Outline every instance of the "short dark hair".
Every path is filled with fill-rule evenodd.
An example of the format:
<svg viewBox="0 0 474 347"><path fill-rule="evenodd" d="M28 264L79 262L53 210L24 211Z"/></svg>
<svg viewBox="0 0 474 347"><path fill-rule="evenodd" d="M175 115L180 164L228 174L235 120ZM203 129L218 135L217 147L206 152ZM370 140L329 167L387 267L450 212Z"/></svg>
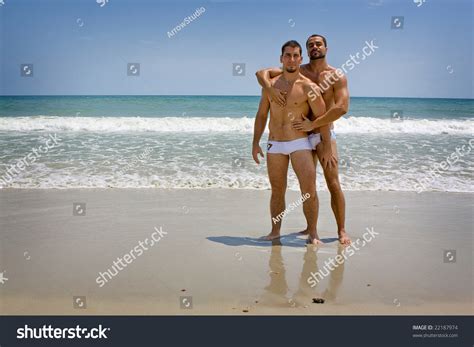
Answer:
<svg viewBox="0 0 474 347"><path fill-rule="evenodd" d="M300 44L295 40L290 40L283 44L282 49L281 47L282 56L284 53L284 51L286 47L298 47L300 51L300 55L302 56L302 48Z"/></svg>
<svg viewBox="0 0 474 347"><path fill-rule="evenodd" d="M312 34L314 35L309 36L306 42L306 47L308 46L308 42L310 39L310 38L314 37L318 37L322 38L323 42L324 42L324 46L327 47L327 41L325 37L321 35L317 34Z"/></svg>

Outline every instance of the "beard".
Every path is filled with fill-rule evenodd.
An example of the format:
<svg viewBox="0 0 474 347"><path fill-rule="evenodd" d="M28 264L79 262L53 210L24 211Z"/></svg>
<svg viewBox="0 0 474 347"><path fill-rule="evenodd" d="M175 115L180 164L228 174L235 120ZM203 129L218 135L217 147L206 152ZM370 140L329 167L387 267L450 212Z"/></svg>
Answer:
<svg viewBox="0 0 474 347"><path fill-rule="evenodd" d="M310 60L316 60L325 58L325 54L322 54L318 55L318 53L316 53L310 56Z"/></svg>
<svg viewBox="0 0 474 347"><path fill-rule="evenodd" d="M288 73L293 73L297 71L297 68L295 67L287 67L286 70Z"/></svg>

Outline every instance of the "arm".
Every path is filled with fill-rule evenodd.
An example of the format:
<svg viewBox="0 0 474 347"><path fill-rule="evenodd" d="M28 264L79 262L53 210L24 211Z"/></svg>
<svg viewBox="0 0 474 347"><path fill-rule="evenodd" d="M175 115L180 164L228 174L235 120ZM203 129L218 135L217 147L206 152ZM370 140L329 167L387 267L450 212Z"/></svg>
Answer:
<svg viewBox="0 0 474 347"><path fill-rule="evenodd" d="M324 169L328 167L330 168L335 167L338 161L336 157L333 152L331 140L330 127L329 125L324 125L326 126L320 127L320 131L321 141L322 151L320 157L321 163Z"/></svg>
<svg viewBox="0 0 474 347"><path fill-rule="evenodd" d="M275 102L280 106L285 106L286 102L286 98L284 93L277 89L272 87L271 79L282 74L282 70L278 68L270 68L257 71L256 74L258 82L267 92L271 99Z"/></svg>
<svg viewBox="0 0 474 347"><path fill-rule="evenodd" d="M308 102L313 114L317 118L321 117L325 114L326 110L326 106L323 98L321 93L321 89L314 83L307 83L304 87L304 91L308 98Z"/></svg>
<svg viewBox="0 0 474 347"><path fill-rule="evenodd" d="M348 112L349 104L349 95L346 76L343 76L339 79L338 79L334 85L334 99L335 103L329 110L320 117L313 121L313 129L319 128L329 124L335 121Z"/></svg>
<svg viewBox="0 0 474 347"><path fill-rule="evenodd" d="M261 164L258 158L259 153L263 158L264 156L263 152L259 144L261 137L264 132L266 125L268 117L268 113L270 109L270 103L268 98L268 94L266 93L265 89L262 89L262 93L258 110L256 116L254 126L254 132L252 148L252 155L254 160L257 164Z"/></svg>
<svg viewBox="0 0 474 347"><path fill-rule="evenodd" d="M322 152L320 156L321 163L323 168L336 166L337 160L332 151L330 130L330 126L331 125L327 124L320 127L320 133L322 145ZM312 83L307 85L305 92L308 96L308 102L311 108L312 112L316 118L321 117L326 113L326 106L319 87Z"/></svg>
<svg viewBox="0 0 474 347"><path fill-rule="evenodd" d="M321 89L314 83L311 83L305 86L305 92L308 96L308 102L312 111L312 112L316 119L321 117L325 114L326 110L326 106L323 98L321 93ZM330 143L330 128L329 124L320 127L320 132L323 143Z"/></svg>
<svg viewBox="0 0 474 347"><path fill-rule="evenodd" d="M257 79L259 84L265 89L267 90L271 88L272 87L271 83L271 79L282 74L282 70L278 68L266 68L268 69L263 69L256 72Z"/></svg>

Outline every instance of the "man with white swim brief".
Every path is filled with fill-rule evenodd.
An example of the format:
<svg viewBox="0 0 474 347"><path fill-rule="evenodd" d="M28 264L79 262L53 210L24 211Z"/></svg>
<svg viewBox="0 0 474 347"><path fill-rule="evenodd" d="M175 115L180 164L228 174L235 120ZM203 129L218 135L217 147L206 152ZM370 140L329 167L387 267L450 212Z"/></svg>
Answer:
<svg viewBox="0 0 474 347"><path fill-rule="evenodd" d="M316 33L309 37L306 43L307 53L310 60L308 64L301 65L300 70L302 74L320 87L326 106L326 113L315 119L294 119L293 124L294 130L310 131L309 139L312 144L314 161L316 166L319 159L322 166L328 189L331 195L331 206L337 223L339 243L346 245L352 243L345 229L345 198L340 183L337 159L338 155L334 131L331 129L331 149L333 156L329 161L325 159L330 157L324 152L330 148L320 145L321 136L320 127L327 125L333 127L332 123L348 112L349 104L349 95L346 77L343 72L345 65L350 66L352 62L348 61L337 69L329 65L326 60L327 42L325 37ZM265 69L257 72L257 78L260 84L275 103L284 108L287 102L285 93L273 87L269 81L282 73L281 69ZM307 234L308 230L304 230L301 234Z"/></svg>
<svg viewBox="0 0 474 347"><path fill-rule="evenodd" d="M256 164L260 163L258 155L264 156L259 143L266 126L269 111L270 111L269 134L267 146L267 168L272 191L270 206L272 221L272 228L270 233L263 239L272 240L280 237L282 214L285 209L285 196L287 185L287 174L290 160L299 182L302 196L309 196L303 203L303 209L308 228L308 243L317 245L321 243L318 236L316 227L318 214L318 203L316 194L315 169L312 156L312 147L305 131L295 130L292 126L292 121L299 120L308 117L310 110L314 116L318 117L325 113L326 108L319 88L307 78L300 74L299 67L302 60L302 50L297 41L288 41L282 47L280 61L283 65L283 73L271 80L272 86L286 93L286 107L281 107L272 101L267 91L263 90L255 121L252 154ZM324 126L319 129L323 136L325 146L331 146L329 126Z"/></svg>

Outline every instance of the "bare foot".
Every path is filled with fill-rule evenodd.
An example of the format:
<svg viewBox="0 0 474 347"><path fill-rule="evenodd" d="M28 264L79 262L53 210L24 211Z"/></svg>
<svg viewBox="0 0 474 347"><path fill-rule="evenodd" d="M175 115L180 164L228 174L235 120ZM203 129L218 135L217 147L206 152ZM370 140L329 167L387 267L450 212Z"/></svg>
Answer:
<svg viewBox="0 0 474 347"><path fill-rule="evenodd" d="M305 230L298 232L298 234L303 235L308 235L309 233L308 229L305 229Z"/></svg>
<svg viewBox="0 0 474 347"><path fill-rule="evenodd" d="M344 229L338 232L339 238L339 240L340 244L345 245L349 245L351 244L351 240L350 238Z"/></svg>
<svg viewBox="0 0 474 347"><path fill-rule="evenodd" d="M260 240L265 241L270 241L275 240L280 238L280 234L279 233L275 233L271 232L271 233L267 235L260 238Z"/></svg>
<svg viewBox="0 0 474 347"><path fill-rule="evenodd" d="M306 243L308 244L317 245L315 246L323 245L323 243L316 234L316 236L313 236L309 235L307 240Z"/></svg>

